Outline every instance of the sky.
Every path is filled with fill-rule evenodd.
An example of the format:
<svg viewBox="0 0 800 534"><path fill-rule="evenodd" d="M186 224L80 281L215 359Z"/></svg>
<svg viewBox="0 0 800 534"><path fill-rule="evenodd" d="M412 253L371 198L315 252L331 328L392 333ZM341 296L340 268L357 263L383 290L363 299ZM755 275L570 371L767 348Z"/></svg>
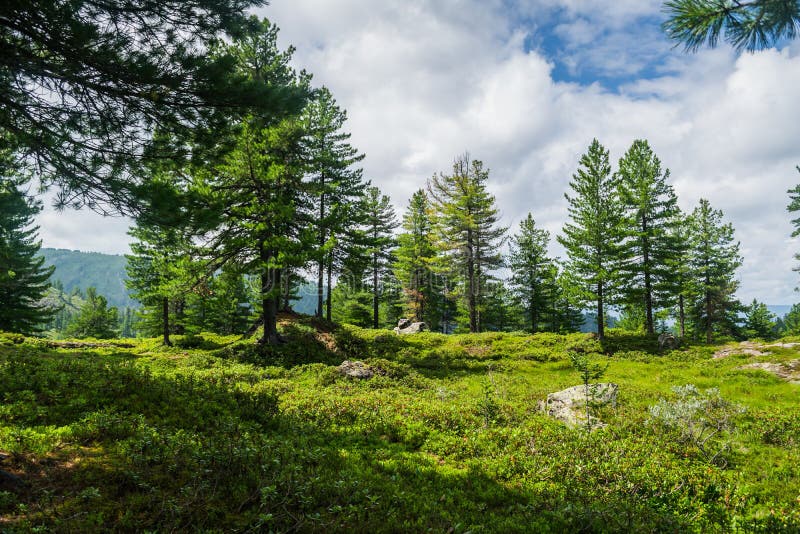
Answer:
<svg viewBox="0 0 800 534"><path fill-rule="evenodd" d="M455 157L466 152L490 168L489 189L496 197L504 222L513 232L528 212L552 234L551 254L563 257L564 251L554 240L566 219L566 193L581 156L595 137L610 150L614 165L635 139L647 138L669 173L681 207L688 212L704 197L734 225L744 261L739 271L741 301L756 299L771 304L790 304L800 300L794 289L800 282L793 255L800 250L800 240L792 238L787 190L800 183L800 98L800 41L752 54L738 54L725 46L688 55L668 41L659 28L663 18L660 1L644 0L275 0L257 12L281 27L280 44L295 47L294 65L313 73L316 86L326 85L347 113L351 142L365 154L364 175L391 197L400 214L411 196L434 173L449 170ZM86 211L57 213L49 207L38 217L43 246L112 253L127 253L127 219L103 218Z"/></svg>

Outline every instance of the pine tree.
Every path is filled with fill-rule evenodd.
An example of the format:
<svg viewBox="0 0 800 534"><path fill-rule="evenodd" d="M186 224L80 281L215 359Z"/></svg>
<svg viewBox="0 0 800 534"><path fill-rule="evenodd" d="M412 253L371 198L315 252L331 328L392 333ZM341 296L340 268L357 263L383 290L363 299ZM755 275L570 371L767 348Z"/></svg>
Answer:
<svg viewBox="0 0 800 534"><path fill-rule="evenodd" d="M688 219L691 239L691 274L696 293L691 312L695 332L705 334L706 343L711 343L715 330L732 334L736 331L737 315L740 305L733 296L739 284L735 277L735 271L743 263L739 251L739 243L734 241L734 229L730 223L723 224L723 213L719 210L714 210L706 199L701 199L699 204Z"/></svg>
<svg viewBox="0 0 800 534"><path fill-rule="evenodd" d="M508 262L511 273L510 283L514 294L522 304L527 321L527 326L532 334L540 331L543 317L547 317L554 304L555 293L555 272L553 261L547 254L547 249L549 241L549 233L545 230L537 228L531 213L520 224L520 232L512 237Z"/></svg>
<svg viewBox="0 0 800 534"><path fill-rule="evenodd" d="M644 329L647 334L655 334L654 310L666 306L670 295L672 274L671 261L677 253L672 238L672 229L678 213L677 198L672 188L667 182L669 170L662 171L660 161L645 140L636 140L625 155L620 159L618 172L620 200L622 204L624 241L621 256L620 274L625 283L622 287L623 299L631 306L644 311Z"/></svg>
<svg viewBox="0 0 800 534"><path fill-rule="evenodd" d="M791 335L793 336L800 335L800 303L793 305L789 312L784 316L782 320L784 328L781 333L784 335Z"/></svg>
<svg viewBox="0 0 800 534"><path fill-rule="evenodd" d="M393 261L393 250L396 244L393 233L397 226L396 215L389 197L382 194L377 187L371 186L366 189L361 209L364 216L364 235L366 248L365 252L369 259L369 270L371 278L371 284L373 317L372 324L373 328L380 328L379 309L382 293L383 279L391 274L390 267Z"/></svg>
<svg viewBox="0 0 800 534"><path fill-rule="evenodd" d="M797 37L800 18L800 4L795 0L670 0L664 3L664 10L669 18L662 26L671 39L684 45L688 51L697 51L705 42L712 48L716 46L721 38L739 50L753 51L770 47L783 40Z"/></svg>
<svg viewBox="0 0 800 534"><path fill-rule="evenodd" d="M309 160L304 144L306 133L300 117L289 117L277 122L272 117L252 116L243 121L223 162L212 169L199 169L197 174L219 215L218 224L205 236L207 253L213 267L220 268L230 262L259 275L263 330L261 343L276 344L282 341L277 330L277 316L282 294L282 277L285 271L304 266L309 259L315 237L309 218L311 191L304 179ZM301 87L309 83L306 75L297 76L289 66L291 51L280 52L277 45L277 29L265 21L258 33L250 36L248 40L231 45L243 69L256 79L265 77Z"/></svg>
<svg viewBox="0 0 800 534"><path fill-rule="evenodd" d="M687 216L679 210L675 215L674 221L670 228L669 238L671 242L672 253L667 262L667 268L670 274L667 280L668 292L671 296L674 309L674 316L677 321L678 333L682 339L686 334L686 311L687 303L692 301L695 290L691 273L691 234Z"/></svg>
<svg viewBox="0 0 800 534"><path fill-rule="evenodd" d="M182 157L182 140L191 139L204 145L216 145L220 131L225 129L233 117L253 110L263 116L279 117L303 108L306 91L265 78L251 78L238 72L229 52L217 44L231 37L240 37L259 22L246 16L248 8L264 4L262 0L138 0L134 2L114 2L29 0L25 2L0 2L0 92L3 96L0 128L19 152L35 161L43 183L57 185L61 204L85 204L100 211L121 211L135 215L159 194L139 172L141 163ZM153 130L173 133L178 143L150 151Z"/></svg>
<svg viewBox="0 0 800 534"><path fill-rule="evenodd" d="M436 250L433 244L432 225L430 214L430 204L424 190L420 189L412 195L407 209L403 216L402 227L403 231L398 237L398 247L395 253L397 260L394 266L394 274L401 281L407 316L418 322L425 322L432 327L439 322L435 317L437 296L434 285L435 277L433 266L436 255Z"/></svg>
<svg viewBox="0 0 800 534"><path fill-rule="evenodd" d="M743 334L748 339L757 338L770 341L775 338L776 316L769 310L765 304L753 299L752 303L744 308L745 317Z"/></svg>
<svg viewBox="0 0 800 534"><path fill-rule="evenodd" d="M41 303L49 286L49 279L54 270L53 266L45 269L43 257L37 255L40 249L41 243L36 241L38 227L33 226L33 218L41 209L41 204L36 202L20 189L23 184L22 179L9 177L0 173L0 330L29 334L40 332L56 310L47 307Z"/></svg>
<svg viewBox="0 0 800 534"><path fill-rule="evenodd" d="M304 112L307 132L307 141L311 172L314 181L313 192L316 208L313 218L317 233L317 305L316 316L323 317L325 270L335 267L332 257L341 254L348 240L342 238L352 224L352 217L364 188L361 170L352 167L365 157L347 142L351 135L342 131L347 117L346 112L339 107L328 89L324 87L317 91Z"/></svg>
<svg viewBox="0 0 800 534"><path fill-rule="evenodd" d="M69 325L66 332L68 336L79 338L91 337L99 339L107 339L117 337L118 333L117 329L119 321L117 307L108 307L106 297L98 295L94 286L86 289L86 299L78 314Z"/></svg>
<svg viewBox="0 0 800 534"><path fill-rule="evenodd" d="M564 195L569 203L568 212L572 221L564 224L563 233L557 240L565 247L569 259L566 268L574 285L573 298L577 301L596 303L598 338L603 339L606 319L605 306L616 298L615 284L618 278L622 219L622 210L617 193L618 181L611 173L608 152L595 138L580 161L580 166L569 185L576 196Z"/></svg>
<svg viewBox="0 0 800 534"><path fill-rule="evenodd" d="M428 190L431 200L436 244L441 256L441 260L460 281L470 332L481 332L481 312L484 306L485 287L492 271L503 265L500 251L507 229L498 225L498 211L495 205L495 197L488 192L486 186L490 173L479 160L469 160L469 154L456 158L452 173L435 175L428 181Z"/></svg>

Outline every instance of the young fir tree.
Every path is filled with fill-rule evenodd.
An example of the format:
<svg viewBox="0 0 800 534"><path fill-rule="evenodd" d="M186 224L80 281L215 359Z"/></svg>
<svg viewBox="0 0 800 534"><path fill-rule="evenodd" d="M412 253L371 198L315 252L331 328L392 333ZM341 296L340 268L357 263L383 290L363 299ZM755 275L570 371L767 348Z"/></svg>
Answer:
<svg viewBox="0 0 800 534"><path fill-rule="evenodd" d="M41 204L35 201L20 189L22 180L0 175L0 330L29 334L40 332L56 310L45 306L42 301L49 286L49 279L55 267L44 267L44 257L38 255L41 243L36 241L37 227L33 225L33 218L41 209Z"/></svg>
<svg viewBox="0 0 800 534"><path fill-rule="evenodd" d="M739 284L735 277L735 271L743 263L739 251L739 243L734 241L734 229L730 223L723 223L723 213L719 210L714 210L706 199L701 199L688 220L690 231L691 263L691 274L695 291L695 297L691 307L691 317L695 332L705 334L706 343L711 343L715 330L733 334L736 329L737 315L740 305L733 296Z"/></svg>
<svg viewBox="0 0 800 534"><path fill-rule="evenodd" d="M578 301L595 303L597 312L597 337L603 339L606 319L605 306L614 300L619 268L622 210L617 193L618 180L612 175L608 152L595 138L580 161L580 166L570 183L574 196L564 195L569 203L568 210L571 220L563 226L563 234L557 238L567 251L568 261L566 268L574 286L571 290Z"/></svg>
<svg viewBox="0 0 800 534"><path fill-rule="evenodd" d="M92 337L99 339L107 339L117 337L118 333L117 329L119 320L117 307L108 307L106 297L97 294L95 287L89 287L86 291L86 298L79 312L68 326L66 332L68 336L78 338Z"/></svg>
<svg viewBox="0 0 800 534"><path fill-rule="evenodd" d="M670 296L672 273L670 261L677 255L671 233L678 211L677 198L671 186L667 182L669 170L662 171L660 160L654 153L646 140L636 140L619 162L618 178L619 182L619 193L623 211L623 226L624 238L621 253L620 278L625 281L621 288L623 301L630 307L643 310L644 328L646 334L655 334L654 311L666 305Z"/></svg>
<svg viewBox="0 0 800 534"><path fill-rule="evenodd" d="M462 287L470 332L481 332L481 311L484 306L485 289L491 273L502 265L500 251L507 229L498 225L498 211L495 205L495 197L488 192L486 186L490 171L478 160L469 161L469 155L465 154L454 161L452 173L435 175L428 181L428 191L431 199L436 245L441 255L441 260L459 280Z"/></svg>
<svg viewBox="0 0 800 534"><path fill-rule="evenodd" d="M347 117L346 112L339 107L328 89L324 87L317 91L304 112L307 132L307 148L310 160L310 168L313 179L313 194L316 205L313 217L317 233L316 269L317 273L317 303L316 316L323 317L323 307L329 308L326 314L330 315L330 300L324 304L325 271L328 271L328 295L331 289L332 270L336 264L332 257L340 255L348 240L342 239L352 224L352 216L364 189L361 169L353 169L354 165L363 160L364 156L348 143L351 134L342 131Z"/></svg>
<svg viewBox="0 0 800 534"><path fill-rule="evenodd" d="M432 225L430 214L430 204L424 190L420 189L412 195L407 209L403 216L402 227L403 231L398 237L398 247L395 253L397 260L394 266L394 274L402 283L406 314L415 321L428 323L432 327L439 322L435 318L435 301L436 296L433 285L435 277L432 267L436 256L436 250L433 244Z"/></svg>
<svg viewBox="0 0 800 534"><path fill-rule="evenodd" d="M512 237L508 262L511 273L510 283L514 294L522 305L527 322L527 328L533 333L540 331L543 318L547 317L554 305L555 293L555 272L553 261L547 254L547 249L549 241L549 234L546 230L538 228L530 212L520 224L520 232Z"/></svg>
<svg viewBox="0 0 800 534"><path fill-rule="evenodd" d="M669 238L672 243L673 254L667 260L667 269L671 272L667 281L674 308L674 316L677 321L678 333L682 339L686 334L686 313L687 303L692 301L694 293L693 277L691 275L691 240L690 227L687 216L678 210L674 217L674 222L670 227Z"/></svg>
<svg viewBox="0 0 800 534"><path fill-rule="evenodd" d="M758 338L768 341L774 339L776 327L776 316L769 310L765 304L753 299L752 303L744 308L745 318L743 335L748 339Z"/></svg>
<svg viewBox="0 0 800 534"><path fill-rule="evenodd" d="M390 267L393 261L393 250L396 245L396 241L393 233L397 226L396 215L389 197L382 194L377 187L371 186L366 189L361 208L364 220L364 243L366 247L365 252L369 260L369 271L371 279L372 305L373 314L372 323L372 328L379 328L380 324L379 313L384 277L391 275Z"/></svg>
<svg viewBox="0 0 800 534"><path fill-rule="evenodd" d="M800 335L800 303L793 305L789 312L782 318L783 328L781 332L782 335L789 335L793 336Z"/></svg>

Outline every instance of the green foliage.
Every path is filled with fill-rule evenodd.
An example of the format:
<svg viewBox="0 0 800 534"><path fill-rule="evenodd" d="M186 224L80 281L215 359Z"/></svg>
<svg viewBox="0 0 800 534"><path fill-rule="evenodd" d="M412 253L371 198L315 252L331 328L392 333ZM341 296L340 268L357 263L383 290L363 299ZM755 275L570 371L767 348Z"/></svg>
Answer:
<svg viewBox="0 0 800 534"><path fill-rule="evenodd" d="M776 329L775 316L767 307L764 303L761 303L754 299L751 304L744 308L745 316L743 335L748 339L754 339L773 340L776 336Z"/></svg>
<svg viewBox="0 0 800 534"><path fill-rule="evenodd" d="M568 210L571 221L564 225L563 234L557 238L567 251L568 259L566 269L569 273L573 300L580 303L595 302L597 310L597 333L600 338L604 337L605 317L605 305L615 300L615 283L618 277L622 218L622 207L617 196L618 178L612 175L608 152L595 138L587 151L581 158L580 166L569 184L575 195L564 194L569 204Z"/></svg>
<svg viewBox="0 0 800 534"><path fill-rule="evenodd" d="M674 230L679 212L676 196L671 185L667 183L669 170L662 170L660 160L654 153L646 140L636 140L619 162L619 193L623 211L624 240L621 255L620 275L622 282L622 301L632 306L644 308L644 330L651 335L655 333L655 311L666 306L671 299L676 274L672 267L673 260L679 255L679 250L674 241Z"/></svg>
<svg viewBox="0 0 800 534"><path fill-rule="evenodd" d="M664 22L663 27L668 36L678 44L683 44L688 51L696 51L706 44L713 48L723 39L739 50L754 51L770 47L785 39L794 39L797 35L800 24L800 6L795 0L755 0L744 2L733 0L670 0L664 3L663 10L669 18Z"/></svg>
<svg viewBox="0 0 800 534"><path fill-rule="evenodd" d="M44 258L38 255L41 243L36 241L37 227L32 225L34 217L41 209L41 203L35 201L22 191L24 179L8 176L10 162L3 147L0 153L0 330L14 331L29 334L41 331L44 323L48 321L56 310L43 303L53 269L44 267Z"/></svg>
<svg viewBox="0 0 800 534"><path fill-rule="evenodd" d="M239 72L231 54L217 49L221 40L246 35L255 23L245 15L248 8L263 4L258 0L145 0L133 6L125 3L76 1L63 4L34 0L23 7L4 3L0 17L0 48L7 51L0 61L0 93L4 95L4 112L0 118L0 128L12 148L35 161L44 184L59 186L58 202L61 206L86 204L98 210L135 213L153 201L160 207L149 214L167 218L179 197L168 198L139 173L141 163L186 158L185 141L195 142L195 154L217 144L234 116L255 108L262 115L275 117L302 107L306 92L265 77L254 79ZM162 144L152 143L154 131L167 132L173 141Z"/></svg>
<svg viewBox="0 0 800 534"><path fill-rule="evenodd" d="M114 307L108 307L105 297L97 294L95 289L91 287L86 290L86 298L78 313L73 320L67 327L66 334L73 337L80 338L90 337L100 339L105 339L117 337L118 333L117 329L119 325L118 310Z"/></svg>
<svg viewBox="0 0 800 534"><path fill-rule="evenodd" d="M596 409L608 428L589 433L574 430L539 414L531 407L548 393L575 383L568 353L593 354L601 347L588 335L488 333L484 334L397 336L388 331L344 327L311 318L281 323L285 344L268 347L224 336L175 337L181 348L162 347L157 339L138 340L134 348L53 349L30 337L19 344L0 345L0 450L10 454L1 467L24 477L25 491L0 493L4 531L287 530L317 530L527 532L532 530L585 531L728 531L745 524L752 531L796 530L800 524L796 508L798 455L795 386L772 381L752 382L735 359L711 360L712 349L696 348L633 360L616 355L606 374L620 386L620 402L615 410ZM734 469L707 462L696 448L682 443L678 429L653 432L648 407L658 403L669 384L689 382L720 387L725 397L753 409L740 416ZM343 377L335 368L344 359L360 359L376 372L372 379L360 380ZM253 348L250 365L233 360ZM607 341L615 341L618 334L609 330Z"/></svg>
<svg viewBox="0 0 800 534"><path fill-rule="evenodd" d="M500 251L507 229L498 225L499 217L494 196L487 191L489 172L479 160L469 160L469 155L465 154L455 160L451 175L442 173L433 176L427 184L432 209L435 244L439 253L438 270L457 281L459 295L466 310L469 332L481 332L481 310L484 304L486 282L491 278L491 271L503 265Z"/></svg>
<svg viewBox="0 0 800 534"><path fill-rule="evenodd" d="M129 296L125 281L127 277L126 268L127 258L124 256L99 253L47 248L42 248L40 252L45 259L45 265L52 266L56 269L51 277L54 286L59 282L62 286L61 290L68 295L76 289L82 290L90 286L95 288L108 299L108 303L121 309L127 307L136 307L137 303Z"/></svg>
<svg viewBox="0 0 800 534"><path fill-rule="evenodd" d="M594 420L592 412L597 402L597 384L592 384L592 382L600 379L608 369L609 363L602 365L595 360L598 355L589 353L582 351L570 351L569 356L571 365L579 374L584 388L585 410L586 430L591 431L594 424Z"/></svg>

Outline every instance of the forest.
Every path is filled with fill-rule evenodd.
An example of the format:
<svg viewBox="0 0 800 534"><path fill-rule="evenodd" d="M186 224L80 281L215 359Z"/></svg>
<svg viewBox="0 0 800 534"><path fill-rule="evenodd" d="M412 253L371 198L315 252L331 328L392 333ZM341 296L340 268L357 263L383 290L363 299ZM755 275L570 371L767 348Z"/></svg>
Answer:
<svg viewBox="0 0 800 534"><path fill-rule="evenodd" d="M565 224L552 234L533 210L509 228L494 191L496 176L482 154L441 154L441 168L420 180L401 211L363 166L366 155L352 144L347 113L330 90L296 65L294 46L281 47L278 26L251 11L266 4L257 0L175 0L47 2L37 0L0 6L0 272L0 532L190 531L699 532L797 532L800 528L800 420L796 408L800 369L800 303L779 319L759 299L740 303L738 271L745 261L731 221L706 198L682 211L669 168L646 138L631 139L625 152L614 154L597 138L590 140L564 180ZM132 219L130 252L122 260L126 276L104 281L106 289L124 283L125 298L114 306L80 269L70 274L70 290L43 253L36 219L48 197L60 209L83 209ZM725 2L674 0L664 3L664 34L690 51L724 42L738 50L757 51L794 38L800 25L800 4L784 1ZM800 185L787 192L787 219L800 209ZM398 324L417 324L415 333L405 334ZM550 254L557 242L564 257Z"/></svg>

